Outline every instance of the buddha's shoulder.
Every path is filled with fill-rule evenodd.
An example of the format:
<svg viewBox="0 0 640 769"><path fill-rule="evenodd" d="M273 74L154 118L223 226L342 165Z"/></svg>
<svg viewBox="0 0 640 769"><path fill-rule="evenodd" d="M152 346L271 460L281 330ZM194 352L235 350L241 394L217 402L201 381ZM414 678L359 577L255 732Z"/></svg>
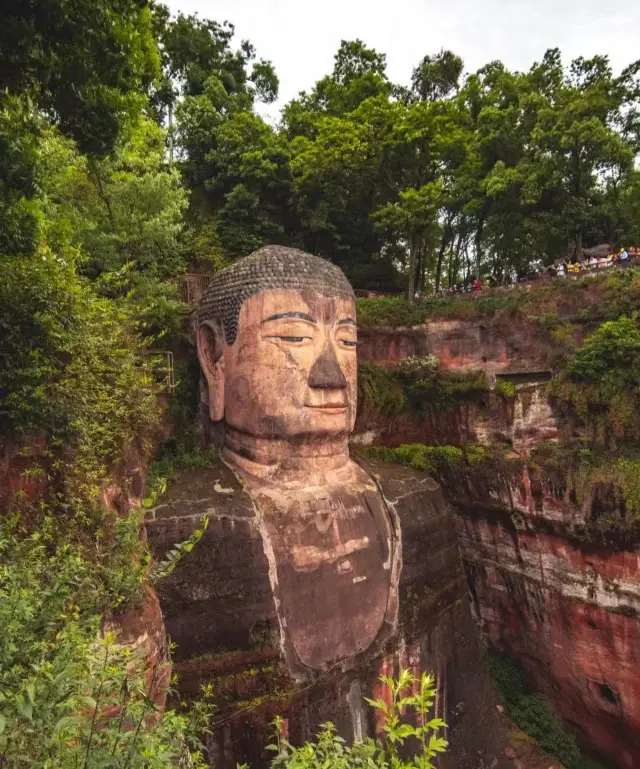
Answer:
<svg viewBox="0 0 640 769"><path fill-rule="evenodd" d="M255 513L253 504L234 473L225 465L219 457L214 456L206 466L195 468L184 468L177 471L169 484L167 489L157 500L146 520L194 517L208 515L223 516L236 519L254 517Z"/></svg>
<svg viewBox="0 0 640 769"><path fill-rule="evenodd" d="M409 495L417 495L438 498L442 497L442 490L439 484L428 474L413 468L381 461L357 459L356 460L377 483L387 501L393 503Z"/></svg>

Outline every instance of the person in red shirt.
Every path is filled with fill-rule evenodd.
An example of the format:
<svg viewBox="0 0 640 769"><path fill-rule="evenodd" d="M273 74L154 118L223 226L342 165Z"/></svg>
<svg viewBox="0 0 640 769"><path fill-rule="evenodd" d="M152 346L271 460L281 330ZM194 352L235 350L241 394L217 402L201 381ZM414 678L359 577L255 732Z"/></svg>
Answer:
<svg viewBox="0 0 640 769"><path fill-rule="evenodd" d="M472 287L473 291L477 293L478 291L479 293L482 289L482 284L480 280L476 278L473 282Z"/></svg>

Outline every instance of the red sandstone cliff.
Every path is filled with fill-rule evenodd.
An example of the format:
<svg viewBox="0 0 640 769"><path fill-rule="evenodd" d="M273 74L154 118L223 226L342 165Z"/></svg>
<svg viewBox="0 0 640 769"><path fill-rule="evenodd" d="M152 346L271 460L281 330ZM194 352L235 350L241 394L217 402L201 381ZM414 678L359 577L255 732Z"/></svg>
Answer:
<svg viewBox="0 0 640 769"><path fill-rule="evenodd" d="M401 415L389 418L363 409L357 428L361 441L383 443L390 446L419 441L428 445L510 442L518 471L484 480L464 472L452 476L447 491L459 508L459 536L475 618L488 644L517 658L533 688L544 693L574 732L580 745L615 765L627 769L640 768L640 550L585 543L576 533L597 514L592 498L578 506L565 477L542 477L529 463L530 454L543 441L557 441L562 431L545 393L555 351L549 341L533 327L498 326L467 321L441 321L410 329L391 329L362 334L361 358L387 365L409 355L438 355L442 367L454 371L484 370L491 386L496 376L507 376L517 389L517 395L506 402L490 393L483 404L462 405L449 414Z"/></svg>

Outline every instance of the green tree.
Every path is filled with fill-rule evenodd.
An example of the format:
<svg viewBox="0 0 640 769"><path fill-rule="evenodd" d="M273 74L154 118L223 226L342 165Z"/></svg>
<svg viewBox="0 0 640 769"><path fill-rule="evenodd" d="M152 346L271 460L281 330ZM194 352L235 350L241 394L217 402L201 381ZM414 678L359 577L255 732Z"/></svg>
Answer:
<svg viewBox="0 0 640 769"><path fill-rule="evenodd" d="M538 118L531 137L531 155L544 185L554 187L559 204L554 212L557 217L562 217L567 238L573 245L573 255L579 260L582 256L583 240L596 211L602 179L606 174L619 175L631 169L635 153L634 148L620 132L623 111L635 97L634 79L628 72L614 79L607 57L597 56L590 59L578 58L572 62L568 72L538 112Z"/></svg>
<svg viewBox="0 0 640 769"><path fill-rule="evenodd" d="M440 226L439 214L450 197L457 167L464 161L467 151L465 135L456 102L422 101L397 104L393 128L385 141L385 155L381 176L387 183L390 201L372 212L373 218L380 228L404 243L408 252L408 283L407 294L409 303L413 303L419 280L424 280L428 259L433 254Z"/></svg>
<svg viewBox="0 0 640 769"><path fill-rule="evenodd" d="M217 215L217 227L223 249L231 257L242 256L267 243L283 242L288 221L290 187L289 150L284 136L278 133L257 116L249 112L239 112L231 117L219 129L215 148L207 156L218 173L207 181L207 188L222 200Z"/></svg>
<svg viewBox="0 0 640 769"><path fill-rule="evenodd" d="M463 60L451 51L442 49L438 54L425 56L414 70L412 76L412 89L415 95L423 101L432 101L449 97L457 91L463 68Z"/></svg>
<svg viewBox="0 0 640 769"><path fill-rule="evenodd" d="M256 101L271 102L277 98L278 79L270 62L256 59L256 51L249 42L243 41L238 49L232 48L234 25L179 14L173 19L162 5L156 14L156 22L163 51L164 77L169 85L161 93L168 109L175 106L178 147L184 153L183 170L192 185L197 187L217 171L207 159L207 154L216 148L217 128L237 112L251 111Z"/></svg>
<svg viewBox="0 0 640 769"><path fill-rule="evenodd" d="M42 188L40 238L54 253L73 259L80 273L92 281L94 290L111 298L128 297L141 321L145 321L148 333L178 332L180 308L173 287L166 283L167 279L184 271L184 258L181 237L188 197L177 169L166 166L164 160L164 133L152 120L140 118L125 126L112 155L101 159L89 158L78 153L73 143L62 138L53 130L43 133L41 146L40 184Z"/></svg>
<svg viewBox="0 0 640 769"><path fill-rule="evenodd" d="M292 155L293 201L299 223L300 240L307 250L330 258L342 267L355 286L388 289L396 286L396 270L390 258L383 254L384 240L375 227L370 215L379 201L388 201L388 191L381 178L381 173L385 139L392 130L396 110L387 95L367 99L351 112L340 116L316 114L314 135L296 137L290 145Z"/></svg>
<svg viewBox="0 0 640 769"><path fill-rule="evenodd" d="M35 3L9 0L1 7L0 20L0 90L12 94L29 93L34 101L61 130L75 139L83 153L104 156L113 148L119 134L123 114L138 111L145 92L160 72L157 44L152 33L151 13L147 2L136 0L51 0Z"/></svg>

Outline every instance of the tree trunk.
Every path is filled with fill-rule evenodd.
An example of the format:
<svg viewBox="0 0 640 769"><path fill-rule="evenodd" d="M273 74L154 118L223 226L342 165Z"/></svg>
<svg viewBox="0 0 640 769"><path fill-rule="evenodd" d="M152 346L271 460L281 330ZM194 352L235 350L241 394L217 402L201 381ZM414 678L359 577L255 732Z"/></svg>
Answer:
<svg viewBox="0 0 640 769"><path fill-rule="evenodd" d="M94 177L96 189L98 195L106 207L108 215L110 221L113 222L113 213L109 196L106 193L103 186L99 168L93 158L89 158L88 165L90 172Z"/></svg>
<svg viewBox="0 0 640 769"><path fill-rule="evenodd" d="M415 290L418 295L422 296L423 287L424 283L424 254L421 249L418 253L416 261L416 271Z"/></svg>
<svg viewBox="0 0 640 769"><path fill-rule="evenodd" d="M579 231L576 236L576 241L575 245L574 258L576 262L581 262L584 258L582 232L583 231Z"/></svg>
<svg viewBox="0 0 640 769"><path fill-rule="evenodd" d="M169 101L168 108L168 144L169 164L172 165L174 158L174 148L173 125L173 103Z"/></svg>
<svg viewBox="0 0 640 769"><path fill-rule="evenodd" d="M443 229L443 233L437 259L435 279L435 293L437 294L440 288L443 261L444 257L444 253L449 242L451 231L448 221Z"/></svg>
<svg viewBox="0 0 640 769"><path fill-rule="evenodd" d="M460 255L462 244L462 234L459 232L454 249L449 259L448 272L448 288L452 287L454 283L453 279L458 270L460 262Z"/></svg>
<svg viewBox="0 0 640 769"><path fill-rule="evenodd" d="M417 261L419 249L419 236L415 234L411 236L410 251L409 277L407 297L408 304L412 305L415 300Z"/></svg>
<svg viewBox="0 0 640 769"><path fill-rule="evenodd" d="M463 263L464 267L463 276L463 283L467 284L472 271L471 266L471 260L469 256L468 249L468 244L465 244L464 251L464 255L465 259Z"/></svg>
<svg viewBox="0 0 640 769"><path fill-rule="evenodd" d="M474 241L475 261L475 278L480 281L481 248L481 243L485 221L484 217L481 217L478 224Z"/></svg>

